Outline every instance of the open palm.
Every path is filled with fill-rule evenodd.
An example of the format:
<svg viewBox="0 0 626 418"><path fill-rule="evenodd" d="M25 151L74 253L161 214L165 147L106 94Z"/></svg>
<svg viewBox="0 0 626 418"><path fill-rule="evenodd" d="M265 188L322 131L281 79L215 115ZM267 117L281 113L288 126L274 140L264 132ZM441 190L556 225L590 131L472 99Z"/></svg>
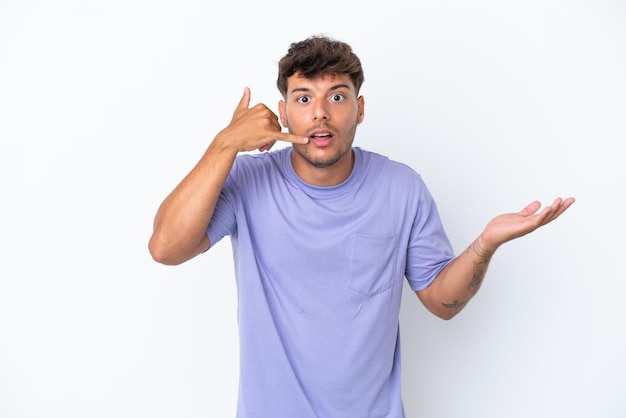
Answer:
<svg viewBox="0 0 626 418"><path fill-rule="evenodd" d="M532 202L519 212L503 214L492 219L485 228L482 235L483 241L483 245L487 247L486 249L493 251L498 247L506 242L525 235L549 223L557 218L574 203L575 199L570 197L564 200L560 198L555 199L551 205L538 212L541 207L541 203L537 201Z"/></svg>

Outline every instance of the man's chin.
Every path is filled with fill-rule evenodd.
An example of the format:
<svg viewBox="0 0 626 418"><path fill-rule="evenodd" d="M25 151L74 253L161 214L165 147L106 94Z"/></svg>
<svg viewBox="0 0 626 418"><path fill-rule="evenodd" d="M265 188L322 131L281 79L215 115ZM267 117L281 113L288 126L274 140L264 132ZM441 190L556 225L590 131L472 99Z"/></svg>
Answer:
<svg viewBox="0 0 626 418"><path fill-rule="evenodd" d="M346 154L346 153L351 151L351 149L343 153L337 152L331 155L324 155L316 156L309 152L300 145L296 146L294 143L294 149L297 154L308 164L313 167L321 169L329 168L333 166L339 162Z"/></svg>

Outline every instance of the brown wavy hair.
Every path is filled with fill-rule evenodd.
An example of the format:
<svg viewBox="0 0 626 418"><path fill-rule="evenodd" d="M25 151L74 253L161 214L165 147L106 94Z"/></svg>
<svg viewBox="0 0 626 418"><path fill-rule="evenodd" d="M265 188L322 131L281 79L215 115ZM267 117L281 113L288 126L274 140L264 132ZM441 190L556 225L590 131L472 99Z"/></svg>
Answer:
<svg viewBox="0 0 626 418"><path fill-rule="evenodd" d="M354 85L357 96L364 80L364 74L360 60L352 50L351 46L343 42L321 35L314 35L302 41L292 43L286 55L280 60L278 65L279 69L278 74L277 87L284 98L287 93L287 79L297 73L306 78L311 79L328 73L346 74L350 77Z"/></svg>

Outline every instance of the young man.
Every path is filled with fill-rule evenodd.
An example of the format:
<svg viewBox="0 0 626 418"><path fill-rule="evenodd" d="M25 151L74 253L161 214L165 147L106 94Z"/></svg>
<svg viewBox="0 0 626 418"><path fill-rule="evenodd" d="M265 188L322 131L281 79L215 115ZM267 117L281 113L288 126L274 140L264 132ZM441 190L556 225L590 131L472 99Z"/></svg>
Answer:
<svg viewBox="0 0 626 418"><path fill-rule="evenodd" d="M405 165L353 146L356 129L364 116L364 98L358 94L364 78L360 61L348 45L325 37L312 37L292 45L279 64L278 88L284 98L279 103L279 118L262 103L250 108L250 91L246 88L229 125L219 132L195 167L163 202L157 213L149 248L154 260L166 264L179 264L205 251L226 235L231 236L238 289L241 373L237 417L274 418L343 417L404 417L400 381L399 309L404 277L429 311L446 320L456 315L479 289L492 255L501 244L527 234L559 217L575 199L557 199L538 213L541 204L535 201L518 213L504 214L489 222L480 236L461 254L455 258L432 198L419 175ZM239 154L251 150L268 151L276 141L290 141L291 146L273 152ZM281 132L281 123L290 133Z"/></svg>

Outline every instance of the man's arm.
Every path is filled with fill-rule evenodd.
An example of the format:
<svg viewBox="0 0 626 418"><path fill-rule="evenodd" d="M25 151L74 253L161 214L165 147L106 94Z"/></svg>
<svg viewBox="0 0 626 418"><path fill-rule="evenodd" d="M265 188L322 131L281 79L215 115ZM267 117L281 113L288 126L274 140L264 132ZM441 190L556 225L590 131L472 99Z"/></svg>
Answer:
<svg viewBox="0 0 626 418"><path fill-rule="evenodd" d="M419 298L429 311L443 319L450 319L460 312L479 289L486 273L491 258L497 249L504 243L527 234L556 219L574 202L574 198L563 199L558 198L551 205L546 207L541 212L536 213L541 206L540 202L533 202L517 213L500 215L489 222L482 233L466 250L447 265L438 275L428 288L415 292Z"/></svg>
<svg viewBox="0 0 626 418"><path fill-rule="evenodd" d="M195 166L171 193L166 198L160 206L155 217L152 234L148 246L152 257L158 262L169 265L181 264L208 249L211 245L206 234L206 229L211 219L222 188L238 153L258 149L262 151L269 150L277 140L305 143L308 139L282 132L277 116L262 103L250 108L250 90L246 88L229 125L216 136L205 153Z"/></svg>

